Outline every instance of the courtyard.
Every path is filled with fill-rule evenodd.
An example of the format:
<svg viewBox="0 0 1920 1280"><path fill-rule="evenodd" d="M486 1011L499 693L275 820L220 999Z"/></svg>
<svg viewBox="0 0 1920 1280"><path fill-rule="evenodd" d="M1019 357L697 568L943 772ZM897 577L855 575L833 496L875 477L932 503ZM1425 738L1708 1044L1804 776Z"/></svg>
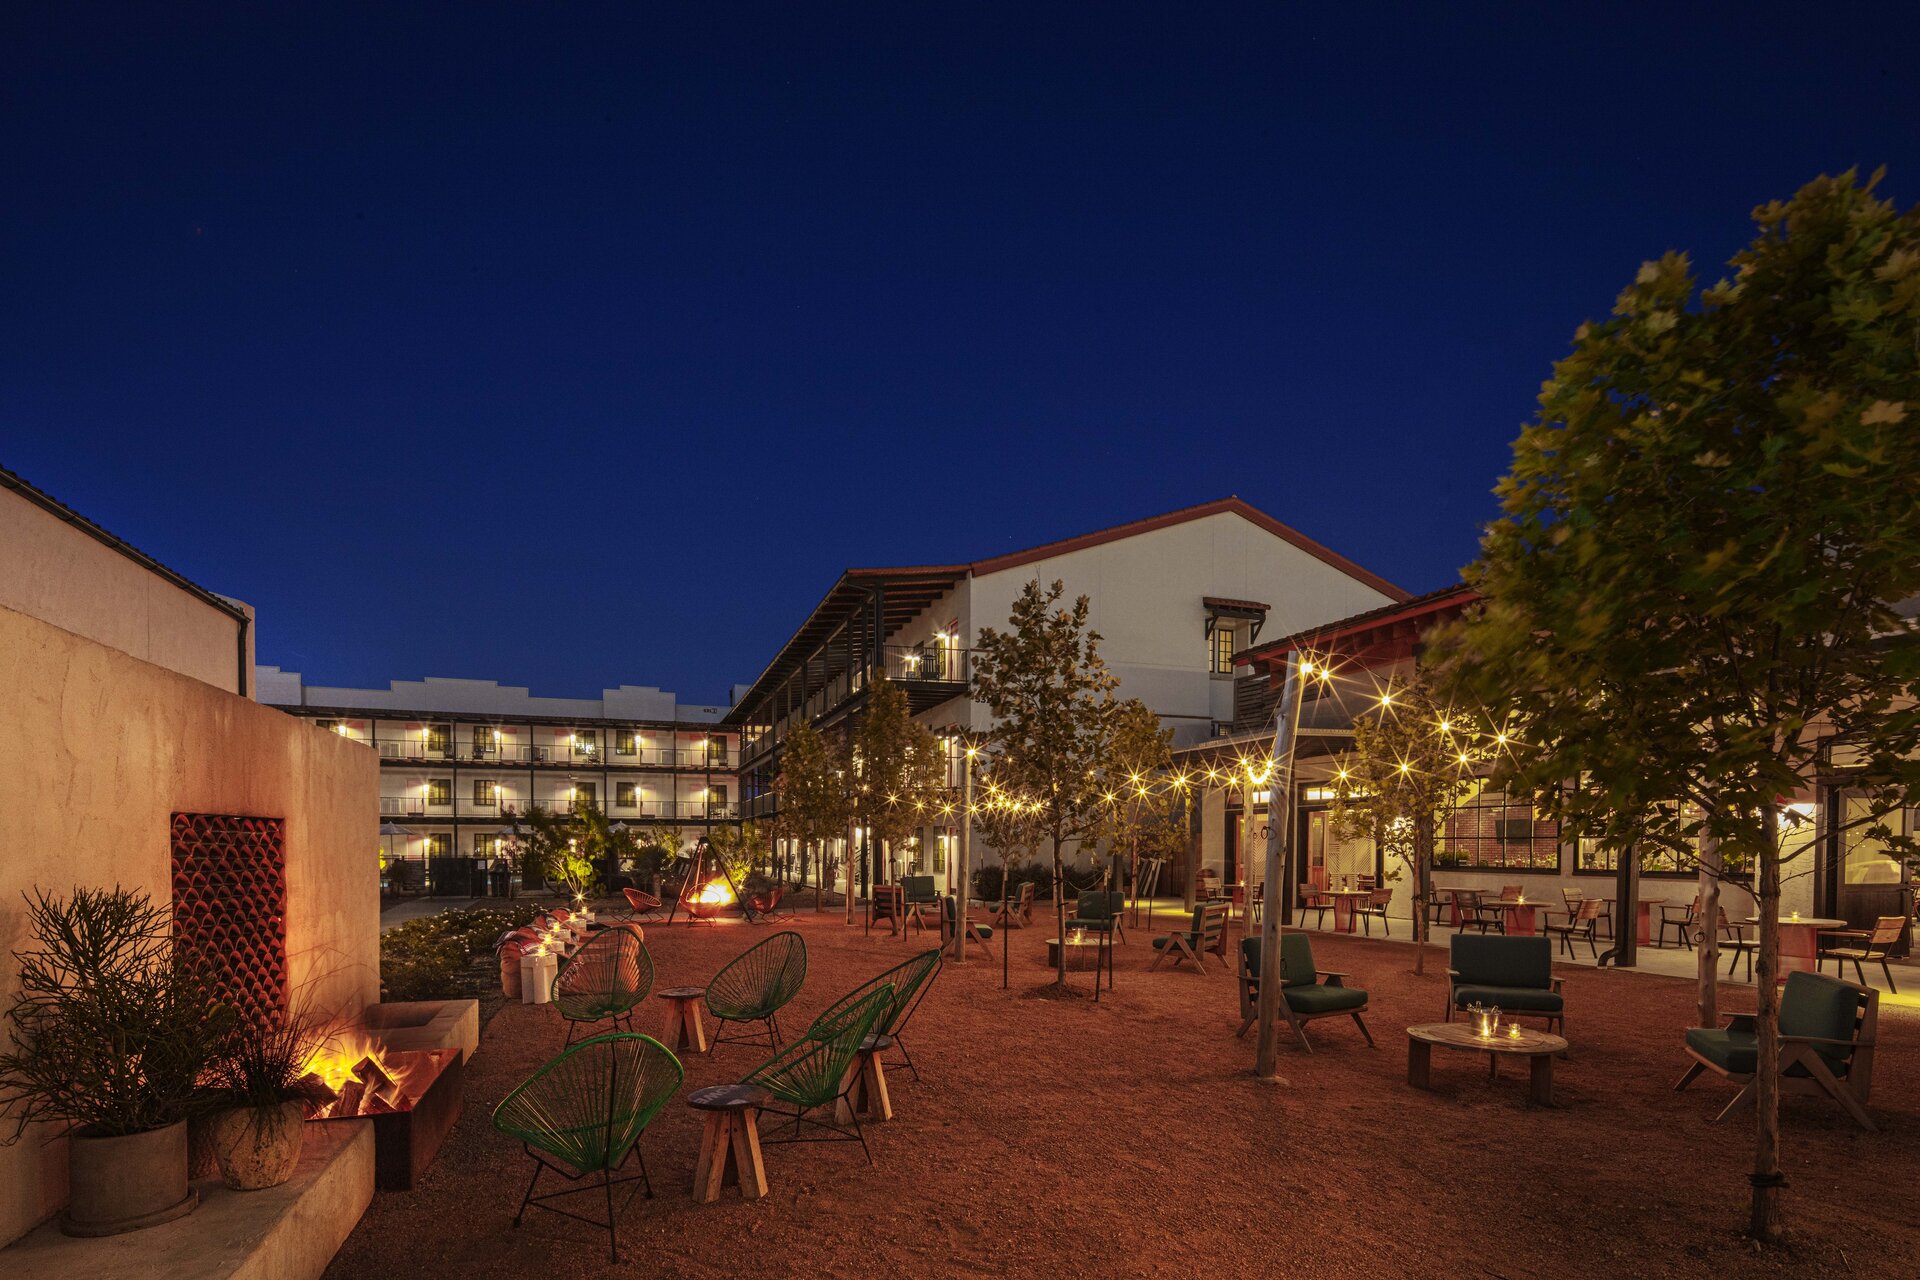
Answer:
<svg viewBox="0 0 1920 1280"><path fill-rule="evenodd" d="M872 1168L855 1145L767 1146L768 1196L696 1205L689 1194L701 1130L687 1091L740 1079L764 1054L739 1044L683 1056L687 1080L640 1140L656 1194L621 1211L621 1264L609 1268L603 1233L547 1214L511 1225L529 1165L518 1145L488 1123L492 1106L562 1047L564 1021L549 1007L507 1003L490 1021L466 1075L467 1111L413 1194L379 1196L326 1273L331 1277L645 1274L676 1277L841 1274L1445 1276L1909 1276L1920 1219L1920 1108L1904 1085L1920 1066L1920 1012L1883 1002L1872 1112L1880 1132L1859 1132L1836 1106L1800 1097L1782 1105L1789 1249L1758 1254L1738 1236L1751 1150L1751 1118L1708 1123L1731 1093L1707 1080L1674 1094L1695 992L1684 978L1556 964L1565 985L1571 1053L1557 1065L1552 1108L1528 1105L1522 1067L1490 1080L1476 1055L1436 1057L1432 1092L1407 1086L1405 1026L1438 1020L1445 998L1445 950L1434 948L1417 978L1407 944L1313 933L1316 962L1369 991L1374 1050L1345 1019L1312 1024L1313 1055L1283 1043L1279 1088L1252 1079L1253 1035L1239 1041L1234 978L1151 964L1144 927L1117 949L1115 989L1091 1000L1091 975L1075 975L1080 998L1045 995L1044 927L1012 931L1011 989L1002 991L999 953L943 967L907 1035L921 1078L890 1072L895 1118L868 1127ZM809 971L784 1023L796 1029L846 991L931 944L803 911L779 923L806 938ZM647 927L656 987L701 983L770 928L731 923ZM664 1007L656 997L641 1005L636 1029L657 1035ZM1752 989L1728 983L1723 1006L1750 1008Z"/></svg>

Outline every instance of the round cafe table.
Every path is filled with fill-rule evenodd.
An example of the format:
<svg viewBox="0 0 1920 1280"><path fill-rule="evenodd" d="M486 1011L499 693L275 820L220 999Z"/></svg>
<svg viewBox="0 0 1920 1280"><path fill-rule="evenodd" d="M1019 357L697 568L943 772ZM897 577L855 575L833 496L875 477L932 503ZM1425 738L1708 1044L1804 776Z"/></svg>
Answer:
<svg viewBox="0 0 1920 1280"><path fill-rule="evenodd" d="M1818 971L1818 935L1822 930L1844 928L1848 923L1841 919L1790 915L1777 917L1780 945L1779 964L1782 977L1794 971ZM1752 926L1759 926L1758 916L1746 918L1742 923Z"/></svg>

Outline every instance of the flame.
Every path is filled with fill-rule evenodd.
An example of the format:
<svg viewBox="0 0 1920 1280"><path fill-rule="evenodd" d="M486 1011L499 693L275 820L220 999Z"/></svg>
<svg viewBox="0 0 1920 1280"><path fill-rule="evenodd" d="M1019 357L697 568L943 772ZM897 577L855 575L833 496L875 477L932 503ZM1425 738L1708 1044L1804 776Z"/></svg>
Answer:
<svg viewBox="0 0 1920 1280"><path fill-rule="evenodd" d="M716 879L709 882L693 897L692 901L704 905L718 905L733 901L734 896L730 888L722 880Z"/></svg>
<svg viewBox="0 0 1920 1280"><path fill-rule="evenodd" d="M335 1032L313 1050L306 1063L305 1071L323 1081L336 1095L356 1079L354 1069L369 1059L392 1083L391 1087L380 1087L369 1091L377 1094L381 1102L393 1109L403 1109L415 1101L414 1078L424 1070L431 1076L433 1064L429 1055L409 1053L394 1054L364 1028L346 1028ZM337 1099L311 1113L319 1117L332 1117ZM358 1114L368 1114L372 1109L363 1098Z"/></svg>

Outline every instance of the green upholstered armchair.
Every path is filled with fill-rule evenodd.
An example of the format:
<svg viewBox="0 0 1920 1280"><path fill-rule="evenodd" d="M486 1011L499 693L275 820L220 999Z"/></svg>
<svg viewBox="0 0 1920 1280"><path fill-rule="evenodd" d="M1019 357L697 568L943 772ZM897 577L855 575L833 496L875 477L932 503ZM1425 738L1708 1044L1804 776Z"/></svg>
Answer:
<svg viewBox="0 0 1920 1280"><path fill-rule="evenodd" d="M1783 1093L1827 1096L1840 1103L1863 1129L1876 1130L1864 1106L1870 1095L1872 1059L1877 1033L1878 992L1870 987L1799 970L1788 976L1778 1013L1780 1086ZM1694 1060L1674 1089L1684 1091L1702 1072L1709 1071L1741 1085L1741 1089L1715 1119L1721 1119L1752 1096L1759 1055L1755 1015L1733 1014L1721 1028L1690 1028L1685 1033L1685 1050Z"/></svg>
<svg viewBox="0 0 1920 1280"><path fill-rule="evenodd" d="M1344 985L1345 974L1316 968L1309 936L1303 932L1288 932L1281 935L1282 1000L1278 1007L1293 1029L1302 1048L1311 1053L1313 1049L1305 1031L1305 1024L1321 1018L1350 1016L1371 1047L1375 1044L1361 1016L1368 1008L1368 993L1363 989ZM1256 1020L1262 944L1261 937L1244 938L1240 947L1239 978L1242 1023L1236 1035L1243 1037Z"/></svg>
<svg viewBox="0 0 1920 1280"><path fill-rule="evenodd" d="M1545 936L1470 935L1461 933L1452 937L1446 1021L1473 1004L1498 1006L1504 1015L1542 1017L1551 1032L1557 1023L1563 1036L1565 1032L1562 980L1552 975L1552 942Z"/></svg>

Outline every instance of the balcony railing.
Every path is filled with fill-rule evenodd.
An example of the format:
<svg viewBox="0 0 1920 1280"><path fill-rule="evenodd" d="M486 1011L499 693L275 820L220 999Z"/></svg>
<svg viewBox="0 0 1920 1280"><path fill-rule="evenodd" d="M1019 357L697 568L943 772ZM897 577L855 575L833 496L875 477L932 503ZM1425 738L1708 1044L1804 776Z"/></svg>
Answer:
<svg viewBox="0 0 1920 1280"><path fill-rule="evenodd" d="M433 803L425 796L381 796L380 809L382 818L448 819L508 821L525 816L535 807L557 815L567 815L591 802L585 797L562 797L539 798L499 797L488 799L460 798L458 803ZM732 801L646 799L607 805L603 811L608 818L642 818L692 821L733 819L739 812Z"/></svg>
<svg viewBox="0 0 1920 1280"><path fill-rule="evenodd" d="M434 748L421 741L378 741L378 753L383 760L421 762L455 762L470 765L555 765L573 767L647 767L730 770L732 753L699 749L637 748L625 752L575 744L463 744L456 749Z"/></svg>
<svg viewBox="0 0 1920 1280"><path fill-rule="evenodd" d="M965 685L970 677L971 650L937 644L919 645L885 645L883 653L883 669L888 679L898 682L914 681Z"/></svg>

